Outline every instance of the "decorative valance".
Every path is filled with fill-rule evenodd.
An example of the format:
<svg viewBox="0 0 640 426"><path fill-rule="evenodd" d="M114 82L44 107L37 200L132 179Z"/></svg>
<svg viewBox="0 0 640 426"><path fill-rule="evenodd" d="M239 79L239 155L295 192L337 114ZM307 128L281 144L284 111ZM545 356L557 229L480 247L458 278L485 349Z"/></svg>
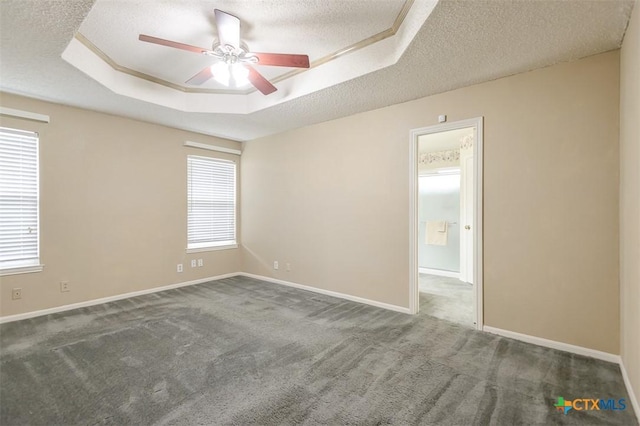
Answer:
<svg viewBox="0 0 640 426"><path fill-rule="evenodd" d="M430 165L436 163L446 163L455 162L459 161L460 157L460 152L459 148L454 150L449 150L434 152L420 153L418 163L419 161L419 165Z"/></svg>
<svg viewBox="0 0 640 426"><path fill-rule="evenodd" d="M430 169L458 164L460 159L460 150L472 149L474 141L473 134L468 134L459 139L460 148L456 149L431 152L423 152L418 154L418 165Z"/></svg>
<svg viewBox="0 0 640 426"><path fill-rule="evenodd" d="M472 133L461 138L460 143L460 148L463 149L470 149L474 146L473 145L474 138Z"/></svg>

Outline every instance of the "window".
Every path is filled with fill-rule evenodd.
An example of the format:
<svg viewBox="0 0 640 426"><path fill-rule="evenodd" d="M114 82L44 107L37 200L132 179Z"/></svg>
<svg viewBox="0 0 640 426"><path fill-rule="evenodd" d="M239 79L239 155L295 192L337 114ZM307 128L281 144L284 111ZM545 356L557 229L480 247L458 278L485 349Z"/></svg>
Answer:
<svg viewBox="0 0 640 426"><path fill-rule="evenodd" d="M32 132L0 127L0 273L4 275L13 273L34 272L42 270L39 259L39 196L38 135Z"/></svg>
<svg viewBox="0 0 640 426"><path fill-rule="evenodd" d="M236 238L236 164L231 161L206 157L188 155L187 159L188 173L188 240L187 251L201 251L237 247Z"/></svg>

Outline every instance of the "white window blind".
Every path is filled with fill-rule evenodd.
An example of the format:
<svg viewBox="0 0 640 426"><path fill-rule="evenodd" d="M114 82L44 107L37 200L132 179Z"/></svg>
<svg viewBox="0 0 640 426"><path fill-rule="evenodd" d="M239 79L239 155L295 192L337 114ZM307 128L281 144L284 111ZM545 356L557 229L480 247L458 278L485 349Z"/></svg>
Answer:
<svg viewBox="0 0 640 426"><path fill-rule="evenodd" d="M0 127L0 270L29 267L39 265L39 235L38 134L31 132Z"/></svg>
<svg viewBox="0 0 640 426"><path fill-rule="evenodd" d="M187 157L188 169L188 242L187 249L195 249L236 245L236 166L234 162L218 159L191 155Z"/></svg>

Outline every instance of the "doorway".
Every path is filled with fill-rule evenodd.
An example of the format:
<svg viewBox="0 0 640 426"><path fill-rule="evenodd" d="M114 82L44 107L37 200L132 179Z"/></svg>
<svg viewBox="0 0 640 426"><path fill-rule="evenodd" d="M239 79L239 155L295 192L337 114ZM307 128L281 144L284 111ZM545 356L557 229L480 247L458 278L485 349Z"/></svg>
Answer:
<svg viewBox="0 0 640 426"><path fill-rule="evenodd" d="M482 117L473 119L449 123L413 130L411 134L410 147L411 158L410 193L410 256L410 305L412 313L423 313L479 329L482 329L482 180Z"/></svg>

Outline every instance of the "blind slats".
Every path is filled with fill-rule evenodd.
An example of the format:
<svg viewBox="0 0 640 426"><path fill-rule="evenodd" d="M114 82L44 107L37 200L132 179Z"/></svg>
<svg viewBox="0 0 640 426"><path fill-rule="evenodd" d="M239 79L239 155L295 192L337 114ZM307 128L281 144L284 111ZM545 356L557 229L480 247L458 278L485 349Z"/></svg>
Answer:
<svg viewBox="0 0 640 426"><path fill-rule="evenodd" d="M38 201L38 137L36 133L0 127L0 268L11 266L31 265L39 262Z"/></svg>
<svg viewBox="0 0 640 426"><path fill-rule="evenodd" d="M212 158L195 156L187 156L188 172L188 227L187 231L188 243L188 248L198 248L236 243L236 165L232 162Z"/></svg>

